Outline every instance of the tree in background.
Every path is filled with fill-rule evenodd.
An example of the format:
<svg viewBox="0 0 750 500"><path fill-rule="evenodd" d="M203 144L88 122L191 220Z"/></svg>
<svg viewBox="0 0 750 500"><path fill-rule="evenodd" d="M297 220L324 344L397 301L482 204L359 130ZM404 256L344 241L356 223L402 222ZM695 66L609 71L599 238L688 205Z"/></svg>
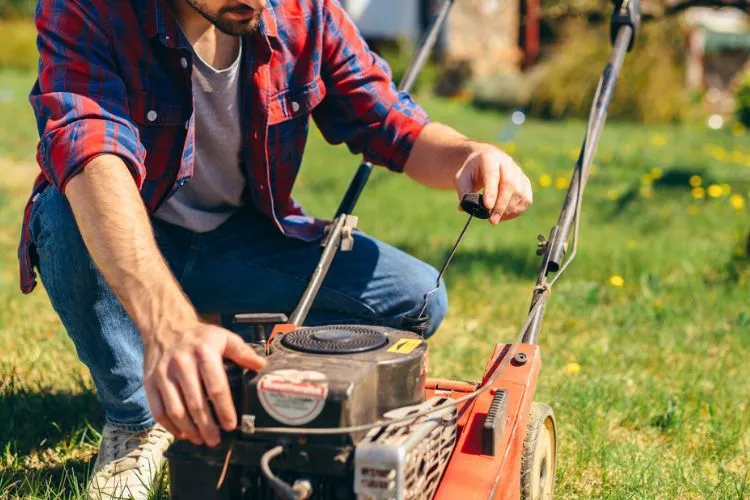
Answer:
<svg viewBox="0 0 750 500"><path fill-rule="evenodd" d="M610 112L610 116L654 123L679 122L691 117L694 98L685 87L686 31L676 15L692 7L731 7L750 12L750 0L642 0L643 28L639 36L637 56L626 61ZM596 86L596 74L609 56L609 45L601 42L608 39L608 24L612 8L612 3L595 0L542 0L542 21L548 37L553 40L552 50L540 68L543 74L530 96L531 114L547 118L585 117Z"/></svg>

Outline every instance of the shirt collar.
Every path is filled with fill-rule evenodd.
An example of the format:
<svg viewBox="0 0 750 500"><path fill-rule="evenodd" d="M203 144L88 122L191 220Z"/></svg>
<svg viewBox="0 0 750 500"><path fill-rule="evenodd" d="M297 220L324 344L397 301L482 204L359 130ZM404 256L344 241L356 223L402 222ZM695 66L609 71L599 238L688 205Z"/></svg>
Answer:
<svg viewBox="0 0 750 500"><path fill-rule="evenodd" d="M169 11L167 6L165 0L147 0L147 11L144 20L144 28L148 37L151 38L158 37L161 42L166 46L172 48L177 48L182 45L181 40L183 36L176 21ZM264 37L277 37L277 25L274 10L274 2L268 2L269 4L262 14L261 21L258 30L260 35Z"/></svg>
<svg viewBox="0 0 750 500"><path fill-rule="evenodd" d="M259 27L260 32L264 34L269 37L278 37L276 18L275 17L275 7L274 2L269 2L269 3L262 14L261 20L261 24Z"/></svg>

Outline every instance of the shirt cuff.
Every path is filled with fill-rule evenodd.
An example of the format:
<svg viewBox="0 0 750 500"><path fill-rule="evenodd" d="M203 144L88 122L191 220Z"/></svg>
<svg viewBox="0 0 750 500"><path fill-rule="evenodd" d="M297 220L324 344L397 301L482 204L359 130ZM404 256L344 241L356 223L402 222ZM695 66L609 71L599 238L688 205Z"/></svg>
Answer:
<svg viewBox="0 0 750 500"><path fill-rule="evenodd" d="M64 193L67 183L95 158L102 155L111 154L119 156L129 169L139 190L146 178L145 160L146 152L136 133L124 124L101 118L87 118L77 120L63 127L50 132L40 141L37 159L47 180Z"/></svg>
<svg viewBox="0 0 750 500"><path fill-rule="evenodd" d="M396 172L402 172L410 155L412 149L424 127L430 122L427 113L412 100L407 94L402 92L399 99L390 109L373 141L364 151L365 160L385 167Z"/></svg>

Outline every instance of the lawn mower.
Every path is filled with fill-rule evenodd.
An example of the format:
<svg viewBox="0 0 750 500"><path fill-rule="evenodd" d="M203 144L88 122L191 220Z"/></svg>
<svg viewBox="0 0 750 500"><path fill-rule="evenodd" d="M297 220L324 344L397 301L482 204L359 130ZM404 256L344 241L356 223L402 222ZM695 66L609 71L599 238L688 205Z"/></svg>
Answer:
<svg viewBox="0 0 750 500"><path fill-rule="evenodd" d="M215 449L177 440L167 452L172 499L343 499L389 500L497 498L551 499L555 484L557 434L553 409L533 400L542 360L537 342L546 303L553 285L576 255L583 193L624 56L632 47L640 22L639 0L616 0L611 22L612 54L598 84L584 140L559 219L546 238L540 235L537 254L543 259L527 317L512 344L497 344L480 381L470 382L428 378L427 346L422 334L428 320L422 313L405 321L402 329L362 325L305 326L305 319L337 251L351 250L357 219L352 213L373 166L364 162L359 168L323 240L321 258L297 306L288 318L285 314L238 314L233 321L254 326L253 347L267 357L268 364L259 373L225 365L240 424L235 432L222 434L222 444ZM400 90L408 90L423 66L454 1L443 0ZM442 277L472 219L490 217L480 193L470 193L460 203L469 218L439 272ZM425 302L433 290L425 292Z"/></svg>

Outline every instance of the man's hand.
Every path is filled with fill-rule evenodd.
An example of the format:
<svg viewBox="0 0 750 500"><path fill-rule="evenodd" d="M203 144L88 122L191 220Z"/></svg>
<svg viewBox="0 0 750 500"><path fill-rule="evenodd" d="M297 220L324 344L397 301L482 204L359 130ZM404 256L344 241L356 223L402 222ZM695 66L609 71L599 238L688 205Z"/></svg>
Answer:
<svg viewBox="0 0 750 500"><path fill-rule="evenodd" d="M484 189L483 197L486 208L493 211L489 221L493 224L516 217L525 211L532 204L532 191L530 181L509 155L491 145L473 141L448 126L433 122L424 127L413 147L403 171L410 177L427 186L443 189L454 187L459 195L459 203L465 194Z"/></svg>
<svg viewBox="0 0 750 500"><path fill-rule="evenodd" d="M473 152L470 153L461 167L455 174L455 187L460 201L465 194L478 191L484 188L483 197L485 207L492 212L490 223L497 224L503 220L508 220L516 217L521 214L532 204L533 198L531 184L528 178L510 156L493 146L479 143L472 143Z"/></svg>
<svg viewBox="0 0 750 500"><path fill-rule="evenodd" d="M259 370L267 363L239 336L218 326L197 322L172 332L155 336L146 344L144 370L144 385L153 417L179 439L188 439L197 445L205 443L213 447L220 443L219 430L210 412L210 404L214 409L222 428L226 431L234 430L237 424L237 417L223 364L224 357L244 368Z"/></svg>

